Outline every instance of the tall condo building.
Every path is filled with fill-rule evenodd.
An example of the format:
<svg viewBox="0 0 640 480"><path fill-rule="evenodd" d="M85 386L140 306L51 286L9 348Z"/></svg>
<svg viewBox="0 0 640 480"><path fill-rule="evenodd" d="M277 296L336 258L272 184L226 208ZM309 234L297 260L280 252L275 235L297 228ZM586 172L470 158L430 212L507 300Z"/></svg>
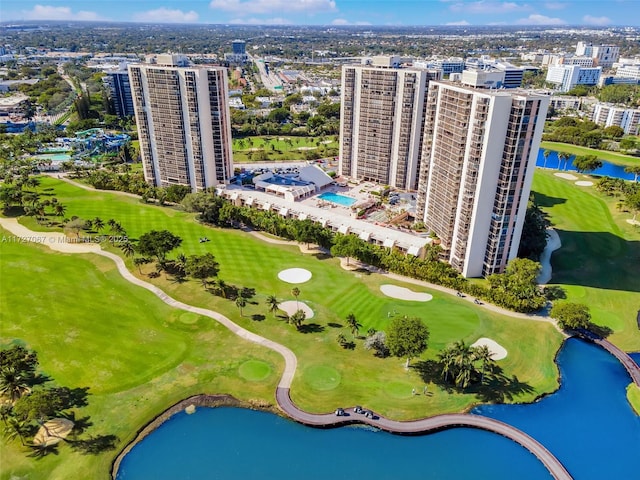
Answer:
<svg viewBox="0 0 640 480"><path fill-rule="evenodd" d="M227 182L232 175L231 129L228 101L228 90L226 69L221 67L191 67L179 66L184 61L176 55L161 55L155 65L147 64L128 65L144 171L145 179L156 186L166 186L174 184L187 185L195 191Z"/></svg>
<svg viewBox="0 0 640 480"><path fill-rule="evenodd" d="M423 148L417 198L416 219L424 222L428 229L437 234L449 262L466 277L484 276L501 271L517 254L540 141L549 101L548 96L530 94L521 91L480 89L459 84L438 81L430 83L426 103Z"/></svg>
<svg viewBox="0 0 640 480"><path fill-rule="evenodd" d="M124 68L123 70L108 72L103 78L103 82L107 88L110 101L112 102L115 113L118 117L132 116L135 114L133 105L133 101L129 79L129 72Z"/></svg>
<svg viewBox="0 0 640 480"><path fill-rule="evenodd" d="M339 170L340 174L357 180L369 180L403 189L416 190L420 160L425 95L430 79L440 79L443 71L414 68L399 68L399 57L373 57L371 64L342 66L341 124Z"/></svg>

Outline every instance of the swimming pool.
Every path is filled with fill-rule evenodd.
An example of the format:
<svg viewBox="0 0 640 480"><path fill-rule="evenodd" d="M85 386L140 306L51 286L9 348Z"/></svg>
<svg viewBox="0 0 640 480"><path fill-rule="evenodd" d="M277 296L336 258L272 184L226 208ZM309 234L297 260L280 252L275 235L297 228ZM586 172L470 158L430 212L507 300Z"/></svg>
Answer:
<svg viewBox="0 0 640 480"><path fill-rule="evenodd" d="M338 204L345 207L349 207L354 204L356 200L350 197L349 197L331 192L325 192L318 196L318 198L334 203Z"/></svg>
<svg viewBox="0 0 640 480"><path fill-rule="evenodd" d="M68 154L56 153L58 154L47 154L35 155L37 156L33 157L39 161L47 161L49 160L55 163L67 161L71 159L71 156Z"/></svg>

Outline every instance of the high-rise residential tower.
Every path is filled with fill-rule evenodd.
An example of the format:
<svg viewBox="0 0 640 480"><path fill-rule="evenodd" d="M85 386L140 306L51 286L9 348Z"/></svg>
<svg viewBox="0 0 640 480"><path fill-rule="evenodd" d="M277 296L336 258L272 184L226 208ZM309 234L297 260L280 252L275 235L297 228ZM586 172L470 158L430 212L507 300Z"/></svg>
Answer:
<svg viewBox="0 0 640 480"><path fill-rule="evenodd" d="M232 175L231 127L227 94L228 90L226 69L221 67L184 67L184 58L177 55L160 55L156 64L143 64L129 65L129 73L140 143L140 150L143 162L145 179L156 186L166 186L174 184L187 185L195 191L227 182Z"/></svg>
<svg viewBox="0 0 640 480"><path fill-rule="evenodd" d="M399 57L373 57L371 64L343 66L342 73L341 122L339 169L339 174L358 180L369 180L399 188L413 190L417 187L417 176L420 161L425 94L430 80L441 78L442 70L430 70L415 68L399 68Z"/></svg>
<svg viewBox="0 0 640 480"><path fill-rule="evenodd" d="M103 82L107 88L110 100L113 104L115 114L119 117L133 116L135 114L134 110L133 101L129 79L129 73L123 66L121 70L107 72L103 78Z"/></svg>
<svg viewBox="0 0 640 480"><path fill-rule="evenodd" d="M501 271L517 254L540 141L549 101L548 96L531 94L522 91L481 89L459 84L438 81L430 83L426 101L423 148L417 198L416 219L424 222L427 228L437 234L449 262L466 277L484 276Z"/></svg>

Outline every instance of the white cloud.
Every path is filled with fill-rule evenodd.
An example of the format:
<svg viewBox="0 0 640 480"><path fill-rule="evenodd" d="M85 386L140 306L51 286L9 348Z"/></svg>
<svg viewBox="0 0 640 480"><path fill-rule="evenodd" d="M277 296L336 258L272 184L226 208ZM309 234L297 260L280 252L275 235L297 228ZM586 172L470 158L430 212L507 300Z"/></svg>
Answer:
<svg viewBox="0 0 640 480"><path fill-rule="evenodd" d="M337 18L332 21L331 24L337 26L356 25L371 25L371 23L370 22L362 21L351 22L345 19L341 18Z"/></svg>
<svg viewBox="0 0 640 480"><path fill-rule="evenodd" d="M465 20L460 20L462 21L457 21L445 23L445 25L450 26L466 26L471 24L469 22Z"/></svg>
<svg viewBox="0 0 640 480"><path fill-rule="evenodd" d="M567 22L559 18L555 18L542 15L538 14L532 14L525 18L519 19L514 23L521 25L566 25Z"/></svg>
<svg viewBox="0 0 640 480"><path fill-rule="evenodd" d="M75 13L68 7L61 6L59 7L43 5L35 5L31 10L22 12L22 17L27 20L52 20L87 21L100 20L102 19L97 13L89 11L79 11Z"/></svg>
<svg viewBox="0 0 640 480"><path fill-rule="evenodd" d="M559 10L564 9L567 5L567 4L559 2L548 2L544 4L545 8L551 10Z"/></svg>
<svg viewBox="0 0 640 480"><path fill-rule="evenodd" d="M211 0L209 5L211 9L232 12L242 15L249 14L259 14L279 12L295 12L318 13L324 13L336 10L335 0Z"/></svg>
<svg viewBox="0 0 640 480"><path fill-rule="evenodd" d="M200 15L194 11L183 12L182 10L176 9L169 9L161 6L160 8L143 12L138 12L133 15L133 19L138 22L161 23L196 23Z"/></svg>
<svg viewBox="0 0 640 480"><path fill-rule="evenodd" d="M604 16L600 17L596 17L589 15L585 15L583 18L583 22L588 25L603 26L611 24L613 22L609 18Z"/></svg>
<svg viewBox="0 0 640 480"><path fill-rule="evenodd" d="M499 14L520 11L530 10L530 7L526 4L520 4L513 2L501 2L480 0L475 2L465 3L460 2L454 4L449 7L453 12L461 12L461 11L478 14Z"/></svg>
<svg viewBox="0 0 640 480"><path fill-rule="evenodd" d="M230 24L245 25L289 25L293 23L286 19L279 17L274 18L254 18L244 19L238 18L230 20L224 23Z"/></svg>

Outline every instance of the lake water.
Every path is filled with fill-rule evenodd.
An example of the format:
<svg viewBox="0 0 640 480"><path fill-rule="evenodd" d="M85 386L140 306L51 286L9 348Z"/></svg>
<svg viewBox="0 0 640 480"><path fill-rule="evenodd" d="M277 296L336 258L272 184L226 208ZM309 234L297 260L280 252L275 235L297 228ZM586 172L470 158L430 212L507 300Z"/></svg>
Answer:
<svg viewBox="0 0 640 480"><path fill-rule="evenodd" d="M459 428L419 437L404 437L364 428L350 427L326 430L309 428L268 413L232 408L199 408L194 415L178 413L131 450L120 466L118 480L193 478L238 479L404 479L409 478L498 480L505 479L532 480L552 478L540 462L526 450L506 438L479 430ZM558 356L564 383L558 392L533 405L483 406L475 411L508 422L534 436L563 461L576 480L638 478L638 453L640 446L640 418L635 415L626 401L625 388L630 380L623 368L612 356L593 345L572 339L567 342Z"/></svg>
<svg viewBox="0 0 640 480"><path fill-rule="evenodd" d="M603 160L601 160L604 166L588 173L590 174L613 177L614 178L621 178L627 180L634 180L634 175L624 171L625 167L623 166L613 164ZM576 156L571 156L566 162L564 161L560 162L557 151L550 151L550 155L546 161L546 168L570 171L578 171L572 163ZM541 167L545 166L545 159L543 154L544 149L539 149L536 166Z"/></svg>

